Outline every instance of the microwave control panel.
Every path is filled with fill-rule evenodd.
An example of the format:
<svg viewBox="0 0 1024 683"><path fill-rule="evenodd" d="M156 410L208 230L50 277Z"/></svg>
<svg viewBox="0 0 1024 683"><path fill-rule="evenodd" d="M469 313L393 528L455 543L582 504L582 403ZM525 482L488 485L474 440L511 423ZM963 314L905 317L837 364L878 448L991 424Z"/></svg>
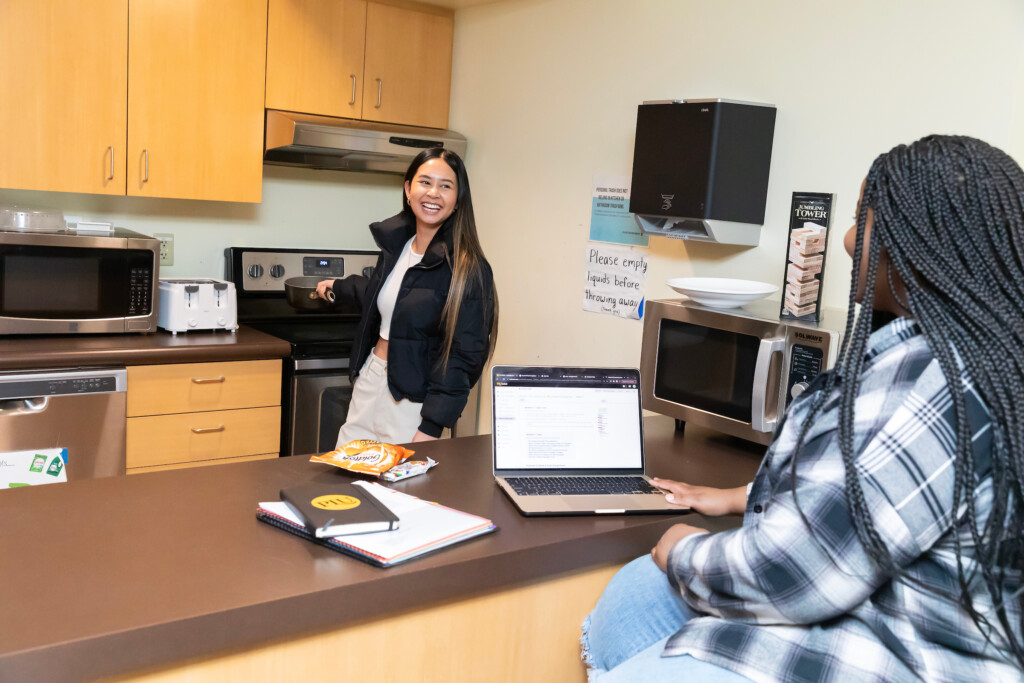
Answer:
<svg viewBox="0 0 1024 683"><path fill-rule="evenodd" d="M786 402L787 407L790 402L804 391L817 375L821 373L825 351L819 347L800 344L794 344L791 348L791 352L789 374L787 383Z"/></svg>
<svg viewBox="0 0 1024 683"><path fill-rule="evenodd" d="M128 315L132 316L147 315L151 314L151 294L153 287L152 268L133 266L130 270L130 287L128 307Z"/></svg>

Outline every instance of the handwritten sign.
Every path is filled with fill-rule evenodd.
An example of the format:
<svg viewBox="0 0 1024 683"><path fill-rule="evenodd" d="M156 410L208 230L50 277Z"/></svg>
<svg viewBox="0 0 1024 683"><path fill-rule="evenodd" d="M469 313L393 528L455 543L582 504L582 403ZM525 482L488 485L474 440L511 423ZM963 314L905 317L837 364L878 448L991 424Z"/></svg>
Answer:
<svg viewBox="0 0 1024 683"><path fill-rule="evenodd" d="M586 279L583 300L583 310L637 320L642 318L646 287L646 276L648 265L647 253L641 249L630 247L590 242L586 248Z"/></svg>
<svg viewBox="0 0 1024 683"><path fill-rule="evenodd" d="M590 240L631 245L647 246L649 241L648 235L639 228L632 214L628 211L630 192L630 178L625 176L603 175L594 175L594 184L591 213Z"/></svg>

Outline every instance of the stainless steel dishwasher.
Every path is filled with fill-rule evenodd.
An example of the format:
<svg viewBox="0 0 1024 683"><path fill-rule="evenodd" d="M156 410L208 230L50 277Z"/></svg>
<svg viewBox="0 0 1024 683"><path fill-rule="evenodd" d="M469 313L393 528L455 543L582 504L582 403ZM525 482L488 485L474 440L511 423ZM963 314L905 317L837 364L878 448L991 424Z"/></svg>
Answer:
<svg viewBox="0 0 1024 683"><path fill-rule="evenodd" d="M58 448L67 448L67 480L71 481L124 474L126 457L126 397L127 375L125 368L95 368L91 369L51 370L0 373L0 452Z"/></svg>

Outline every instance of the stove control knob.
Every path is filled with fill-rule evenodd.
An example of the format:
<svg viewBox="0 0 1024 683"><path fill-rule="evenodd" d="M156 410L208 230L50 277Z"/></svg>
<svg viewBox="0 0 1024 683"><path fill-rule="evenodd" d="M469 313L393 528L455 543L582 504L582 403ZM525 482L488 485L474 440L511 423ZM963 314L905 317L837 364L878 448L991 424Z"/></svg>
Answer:
<svg viewBox="0 0 1024 683"><path fill-rule="evenodd" d="M280 265L274 265L270 267L270 273L271 277L275 278L279 278L283 276L285 272L285 268Z"/></svg>
<svg viewBox="0 0 1024 683"><path fill-rule="evenodd" d="M257 279L261 278L263 274L264 270L262 266L258 264L254 264L247 269L247 273L250 278Z"/></svg>

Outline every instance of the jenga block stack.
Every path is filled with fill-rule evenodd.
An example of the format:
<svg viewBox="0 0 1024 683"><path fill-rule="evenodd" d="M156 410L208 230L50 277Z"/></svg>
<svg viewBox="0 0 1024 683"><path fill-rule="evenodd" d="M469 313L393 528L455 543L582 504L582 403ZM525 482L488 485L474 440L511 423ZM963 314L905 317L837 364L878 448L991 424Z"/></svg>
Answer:
<svg viewBox="0 0 1024 683"><path fill-rule="evenodd" d="M814 280L817 273L821 272L821 264L805 268L795 263L790 263L787 268L787 281L800 283Z"/></svg>
<svg viewBox="0 0 1024 683"><path fill-rule="evenodd" d="M786 298L792 300L798 305L816 302L820 286L818 280L813 280L806 283L787 283L786 290Z"/></svg>
<svg viewBox="0 0 1024 683"><path fill-rule="evenodd" d="M824 258L822 254L810 255L804 255L792 246L789 252L789 260L794 263L805 269L817 267L820 270Z"/></svg>
<svg viewBox="0 0 1024 683"><path fill-rule="evenodd" d="M826 231L824 227L809 223L805 223L804 227L793 231L791 234L791 244L799 252L804 255L809 255L823 252L825 248L825 241Z"/></svg>
<svg viewBox="0 0 1024 683"><path fill-rule="evenodd" d="M815 312L815 304L813 303L802 306L800 306L794 303L788 298L785 299L785 308L793 314L797 316L802 316Z"/></svg>

